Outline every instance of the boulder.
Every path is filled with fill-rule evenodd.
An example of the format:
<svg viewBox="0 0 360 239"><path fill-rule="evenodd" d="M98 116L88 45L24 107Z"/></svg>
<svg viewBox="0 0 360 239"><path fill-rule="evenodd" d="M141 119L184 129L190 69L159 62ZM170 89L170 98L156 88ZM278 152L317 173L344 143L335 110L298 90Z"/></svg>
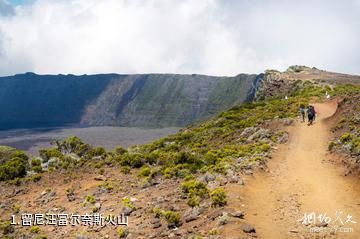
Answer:
<svg viewBox="0 0 360 239"><path fill-rule="evenodd" d="M243 224L241 228L242 228L243 232L248 233L256 233L256 229L252 226L248 224Z"/></svg>

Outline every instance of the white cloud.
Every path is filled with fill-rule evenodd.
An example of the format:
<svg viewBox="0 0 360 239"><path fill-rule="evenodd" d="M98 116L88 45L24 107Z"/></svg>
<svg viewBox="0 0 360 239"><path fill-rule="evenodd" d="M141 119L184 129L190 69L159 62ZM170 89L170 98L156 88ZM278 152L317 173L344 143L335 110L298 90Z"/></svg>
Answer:
<svg viewBox="0 0 360 239"><path fill-rule="evenodd" d="M100 0L38 0L30 4L15 7L14 15L0 14L0 75L5 75L28 71L40 73L73 73L77 74L107 72L130 73L165 72L184 73L198 73L218 75L233 75L243 72L258 73L270 68L284 69L290 64L305 64L339 72L360 73L360 5L359 0L339 1L321 1L245 0L240 1L200 0ZM4 0L0 0L0 13L3 5Z"/></svg>

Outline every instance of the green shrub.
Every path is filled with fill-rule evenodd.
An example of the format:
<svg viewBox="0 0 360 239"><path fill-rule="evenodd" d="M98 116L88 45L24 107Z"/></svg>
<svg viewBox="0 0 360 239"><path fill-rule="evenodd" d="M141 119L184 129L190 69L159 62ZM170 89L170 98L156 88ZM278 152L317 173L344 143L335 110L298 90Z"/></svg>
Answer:
<svg viewBox="0 0 360 239"><path fill-rule="evenodd" d="M21 206L18 204L13 204L12 207L13 212L15 213L19 213L21 209Z"/></svg>
<svg viewBox="0 0 360 239"><path fill-rule="evenodd" d="M96 202L96 200L94 196L92 195L87 195L86 198L86 202L88 202L92 204L95 204Z"/></svg>
<svg viewBox="0 0 360 239"><path fill-rule="evenodd" d="M200 200L198 196L190 194L189 198L188 196L187 204L191 207L198 207L200 204Z"/></svg>
<svg viewBox="0 0 360 239"><path fill-rule="evenodd" d="M166 221L170 224L178 225L178 224L180 221L180 214L177 212L172 211L168 210L170 211L165 211L164 210L163 215Z"/></svg>
<svg viewBox="0 0 360 239"><path fill-rule="evenodd" d="M31 176L30 179L31 181L36 182L40 181L42 177L40 174L35 174Z"/></svg>
<svg viewBox="0 0 360 239"><path fill-rule="evenodd" d="M145 158L147 163L150 164L155 164L159 158L160 156L160 155L159 151L152 151L152 152L146 155Z"/></svg>
<svg viewBox="0 0 360 239"><path fill-rule="evenodd" d="M41 166L41 160L36 158L35 158L31 160L31 165L32 167L37 166Z"/></svg>
<svg viewBox="0 0 360 239"><path fill-rule="evenodd" d="M162 215L163 211L161 209L157 208L153 208L152 211L155 215L156 218L160 218Z"/></svg>
<svg viewBox="0 0 360 239"><path fill-rule="evenodd" d="M334 150L333 149L336 145L337 144L333 141L331 141L328 146L328 150L330 151Z"/></svg>
<svg viewBox="0 0 360 239"><path fill-rule="evenodd" d="M43 149L39 150L39 154L41 158L42 158L44 162L46 162L51 158L57 158L61 159L63 158L63 154L56 148L51 148L47 149Z"/></svg>
<svg viewBox="0 0 360 239"><path fill-rule="evenodd" d="M352 137L353 137L351 133L345 133L340 137L340 141L343 143L345 143L351 141Z"/></svg>
<svg viewBox="0 0 360 239"><path fill-rule="evenodd" d="M145 160L142 154L136 153L126 153L119 159L121 160L120 163L122 166L130 166L134 168L139 168L144 165L145 161Z"/></svg>
<svg viewBox="0 0 360 239"><path fill-rule="evenodd" d="M208 190L206 184L195 180L191 180L184 182L181 187L183 192L189 195L190 194L196 196L203 197L208 194Z"/></svg>
<svg viewBox="0 0 360 239"><path fill-rule="evenodd" d="M121 172L125 174L129 174L131 170L130 166L121 166L120 169Z"/></svg>
<svg viewBox="0 0 360 239"><path fill-rule="evenodd" d="M91 148L91 146L90 145L83 142L79 137L75 136L72 136L60 142L57 142L58 148L59 150L71 153L74 153L81 157L88 153Z"/></svg>
<svg viewBox="0 0 360 239"><path fill-rule="evenodd" d="M109 182L110 181L105 181L105 182L99 185L99 187L104 188L106 191L111 192L114 188L114 187L113 183Z"/></svg>
<svg viewBox="0 0 360 239"><path fill-rule="evenodd" d="M4 235L9 234L14 232L14 228L10 221L1 221L0 224L0 229Z"/></svg>
<svg viewBox="0 0 360 239"><path fill-rule="evenodd" d="M127 150L120 146L116 147L114 151L115 151L116 154L122 155L126 153L127 151Z"/></svg>
<svg viewBox="0 0 360 239"><path fill-rule="evenodd" d="M105 157L106 155L106 151L104 147L96 147L91 149L90 149L88 153L87 152L86 157L90 159L94 157Z"/></svg>
<svg viewBox="0 0 360 239"><path fill-rule="evenodd" d="M227 197L225 192L224 189L220 188L216 189L211 192L210 193L210 197L212 201L212 206L215 207L219 206L221 207L226 205L227 203Z"/></svg>
<svg viewBox="0 0 360 239"><path fill-rule="evenodd" d="M126 207L133 209L136 209L136 207L132 201L130 200L131 199L126 197L122 199L122 204Z"/></svg>
<svg viewBox="0 0 360 239"><path fill-rule="evenodd" d="M37 173L42 173L43 171L43 170L42 166L32 166L32 170Z"/></svg>
<svg viewBox="0 0 360 239"><path fill-rule="evenodd" d="M351 151L356 154L360 155L360 137L355 137L357 138L353 138L351 147Z"/></svg>
<svg viewBox="0 0 360 239"><path fill-rule="evenodd" d="M220 150L211 150L207 152L204 157L205 159L205 161L207 165L212 165L217 163L219 158L221 158L222 157L221 152Z"/></svg>
<svg viewBox="0 0 360 239"><path fill-rule="evenodd" d="M35 233L36 234L40 232L40 227L38 226L31 226L30 231L31 233Z"/></svg>
<svg viewBox="0 0 360 239"><path fill-rule="evenodd" d="M128 228L120 227L117 229L117 233L119 238L123 238L127 237L127 236L129 233Z"/></svg>
<svg viewBox="0 0 360 239"><path fill-rule="evenodd" d="M142 177L146 177L150 175L151 174L151 170L149 166L143 166L140 170L139 174L138 175Z"/></svg>
<svg viewBox="0 0 360 239"><path fill-rule="evenodd" d="M167 223L171 225L175 225L175 226L179 224L181 218L179 213L174 211L168 210L169 211L162 210L158 208L153 208L152 211L155 215L156 218L164 218L167 222Z"/></svg>
<svg viewBox="0 0 360 239"><path fill-rule="evenodd" d="M74 168L75 168L82 163L76 159L68 155L61 158L60 164L59 166L65 169Z"/></svg>
<svg viewBox="0 0 360 239"><path fill-rule="evenodd" d="M26 169L28 165L28 161L23 159L23 158L18 157L14 157L7 161L2 165L0 167L0 181L9 180L19 177L24 177L26 174Z"/></svg>

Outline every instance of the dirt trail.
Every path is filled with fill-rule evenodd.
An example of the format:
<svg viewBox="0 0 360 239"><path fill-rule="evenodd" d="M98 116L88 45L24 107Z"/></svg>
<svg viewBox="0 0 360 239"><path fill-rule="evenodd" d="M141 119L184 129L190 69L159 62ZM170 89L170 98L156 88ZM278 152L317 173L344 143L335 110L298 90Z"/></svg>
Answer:
<svg viewBox="0 0 360 239"><path fill-rule="evenodd" d="M330 159L327 149L329 137L329 130L327 125L323 120L333 114L336 110L336 102L329 102L315 105L318 114L318 118L313 126L309 126L305 123L298 122L293 126L289 128L290 138L289 142L278 150L269 164L269 172L255 174L254 179L250 180L245 190L245 204L248 212L247 221L255 226L259 238L273 239L288 238L360 238L360 184L356 179L349 177L344 177L341 167L336 166ZM324 213L333 220L325 227L316 227L325 231L318 233L310 232L310 229L320 225L319 215ZM315 224L303 225L301 219L305 213L309 214L315 211L316 219ZM343 226L336 215L337 211L342 211L340 217L345 225ZM358 223L345 222L348 214L352 216L351 220ZM339 230L353 230L353 232L339 232ZM334 228L342 227L334 234Z"/></svg>

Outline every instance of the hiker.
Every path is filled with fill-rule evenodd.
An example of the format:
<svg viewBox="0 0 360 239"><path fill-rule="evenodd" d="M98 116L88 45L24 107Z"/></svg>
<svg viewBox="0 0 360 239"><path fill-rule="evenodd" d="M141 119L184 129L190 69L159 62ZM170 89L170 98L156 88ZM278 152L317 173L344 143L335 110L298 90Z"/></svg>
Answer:
<svg viewBox="0 0 360 239"><path fill-rule="evenodd" d="M305 122L305 113L306 109L305 111L305 105L303 104L301 104L299 110L301 115L302 121L303 122Z"/></svg>
<svg viewBox="0 0 360 239"><path fill-rule="evenodd" d="M330 96L327 91L326 91L325 95L326 99L330 99Z"/></svg>
<svg viewBox="0 0 360 239"><path fill-rule="evenodd" d="M312 125L314 120L315 120L315 114L316 114L315 110L313 106L309 105L307 110L308 120L308 126Z"/></svg>
<svg viewBox="0 0 360 239"><path fill-rule="evenodd" d="M316 114L317 114L315 110L314 106L311 106L311 107L313 114L313 120L314 122L316 118Z"/></svg>

